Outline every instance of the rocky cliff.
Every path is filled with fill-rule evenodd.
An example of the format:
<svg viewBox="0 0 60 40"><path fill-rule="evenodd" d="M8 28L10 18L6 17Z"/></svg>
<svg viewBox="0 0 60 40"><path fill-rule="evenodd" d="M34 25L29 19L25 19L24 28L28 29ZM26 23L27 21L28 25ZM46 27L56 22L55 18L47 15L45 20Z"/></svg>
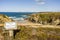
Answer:
<svg viewBox="0 0 60 40"><path fill-rule="evenodd" d="M45 24L56 25L60 25L60 12L40 12L35 14L29 15L31 16L27 19L30 21L36 23Z"/></svg>

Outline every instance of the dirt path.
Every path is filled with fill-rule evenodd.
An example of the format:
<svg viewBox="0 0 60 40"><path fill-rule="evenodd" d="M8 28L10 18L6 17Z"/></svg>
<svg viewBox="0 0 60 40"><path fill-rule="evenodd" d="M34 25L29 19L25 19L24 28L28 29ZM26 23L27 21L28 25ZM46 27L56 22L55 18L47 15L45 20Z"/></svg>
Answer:
<svg viewBox="0 0 60 40"><path fill-rule="evenodd" d="M43 27L46 28L46 27L49 28L60 28L60 26L52 25L45 25L37 23L34 23L27 21L24 23L25 22L21 23L18 23L18 25L27 26L35 28Z"/></svg>

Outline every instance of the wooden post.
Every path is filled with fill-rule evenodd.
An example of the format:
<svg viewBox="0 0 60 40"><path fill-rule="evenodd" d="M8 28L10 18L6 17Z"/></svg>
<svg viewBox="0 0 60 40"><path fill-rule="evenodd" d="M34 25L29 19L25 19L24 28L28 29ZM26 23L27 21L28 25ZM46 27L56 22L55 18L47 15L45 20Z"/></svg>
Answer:
<svg viewBox="0 0 60 40"><path fill-rule="evenodd" d="M9 40L13 40L13 30L9 30Z"/></svg>
<svg viewBox="0 0 60 40"><path fill-rule="evenodd" d="M9 30L9 36L13 36L13 30Z"/></svg>

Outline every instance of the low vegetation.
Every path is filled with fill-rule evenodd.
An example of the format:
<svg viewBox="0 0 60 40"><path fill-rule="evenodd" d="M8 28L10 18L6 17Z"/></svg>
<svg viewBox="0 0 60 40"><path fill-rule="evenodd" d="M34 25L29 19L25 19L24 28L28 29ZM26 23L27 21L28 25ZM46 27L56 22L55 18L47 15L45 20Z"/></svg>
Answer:
<svg viewBox="0 0 60 40"><path fill-rule="evenodd" d="M35 28L22 26L20 28L20 32L18 32L15 36L15 40L60 40L60 29L58 28L45 28L39 27L41 28Z"/></svg>
<svg viewBox="0 0 60 40"><path fill-rule="evenodd" d="M0 14L0 24L2 24L6 22L11 22L13 20L11 19L7 16L3 14Z"/></svg>

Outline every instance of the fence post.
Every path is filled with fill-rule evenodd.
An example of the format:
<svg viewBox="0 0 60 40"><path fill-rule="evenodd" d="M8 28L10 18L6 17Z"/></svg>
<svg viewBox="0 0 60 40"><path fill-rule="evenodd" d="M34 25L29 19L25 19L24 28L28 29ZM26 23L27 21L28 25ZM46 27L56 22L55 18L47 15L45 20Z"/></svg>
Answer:
<svg viewBox="0 0 60 40"><path fill-rule="evenodd" d="M13 40L13 30L9 30L9 40Z"/></svg>

